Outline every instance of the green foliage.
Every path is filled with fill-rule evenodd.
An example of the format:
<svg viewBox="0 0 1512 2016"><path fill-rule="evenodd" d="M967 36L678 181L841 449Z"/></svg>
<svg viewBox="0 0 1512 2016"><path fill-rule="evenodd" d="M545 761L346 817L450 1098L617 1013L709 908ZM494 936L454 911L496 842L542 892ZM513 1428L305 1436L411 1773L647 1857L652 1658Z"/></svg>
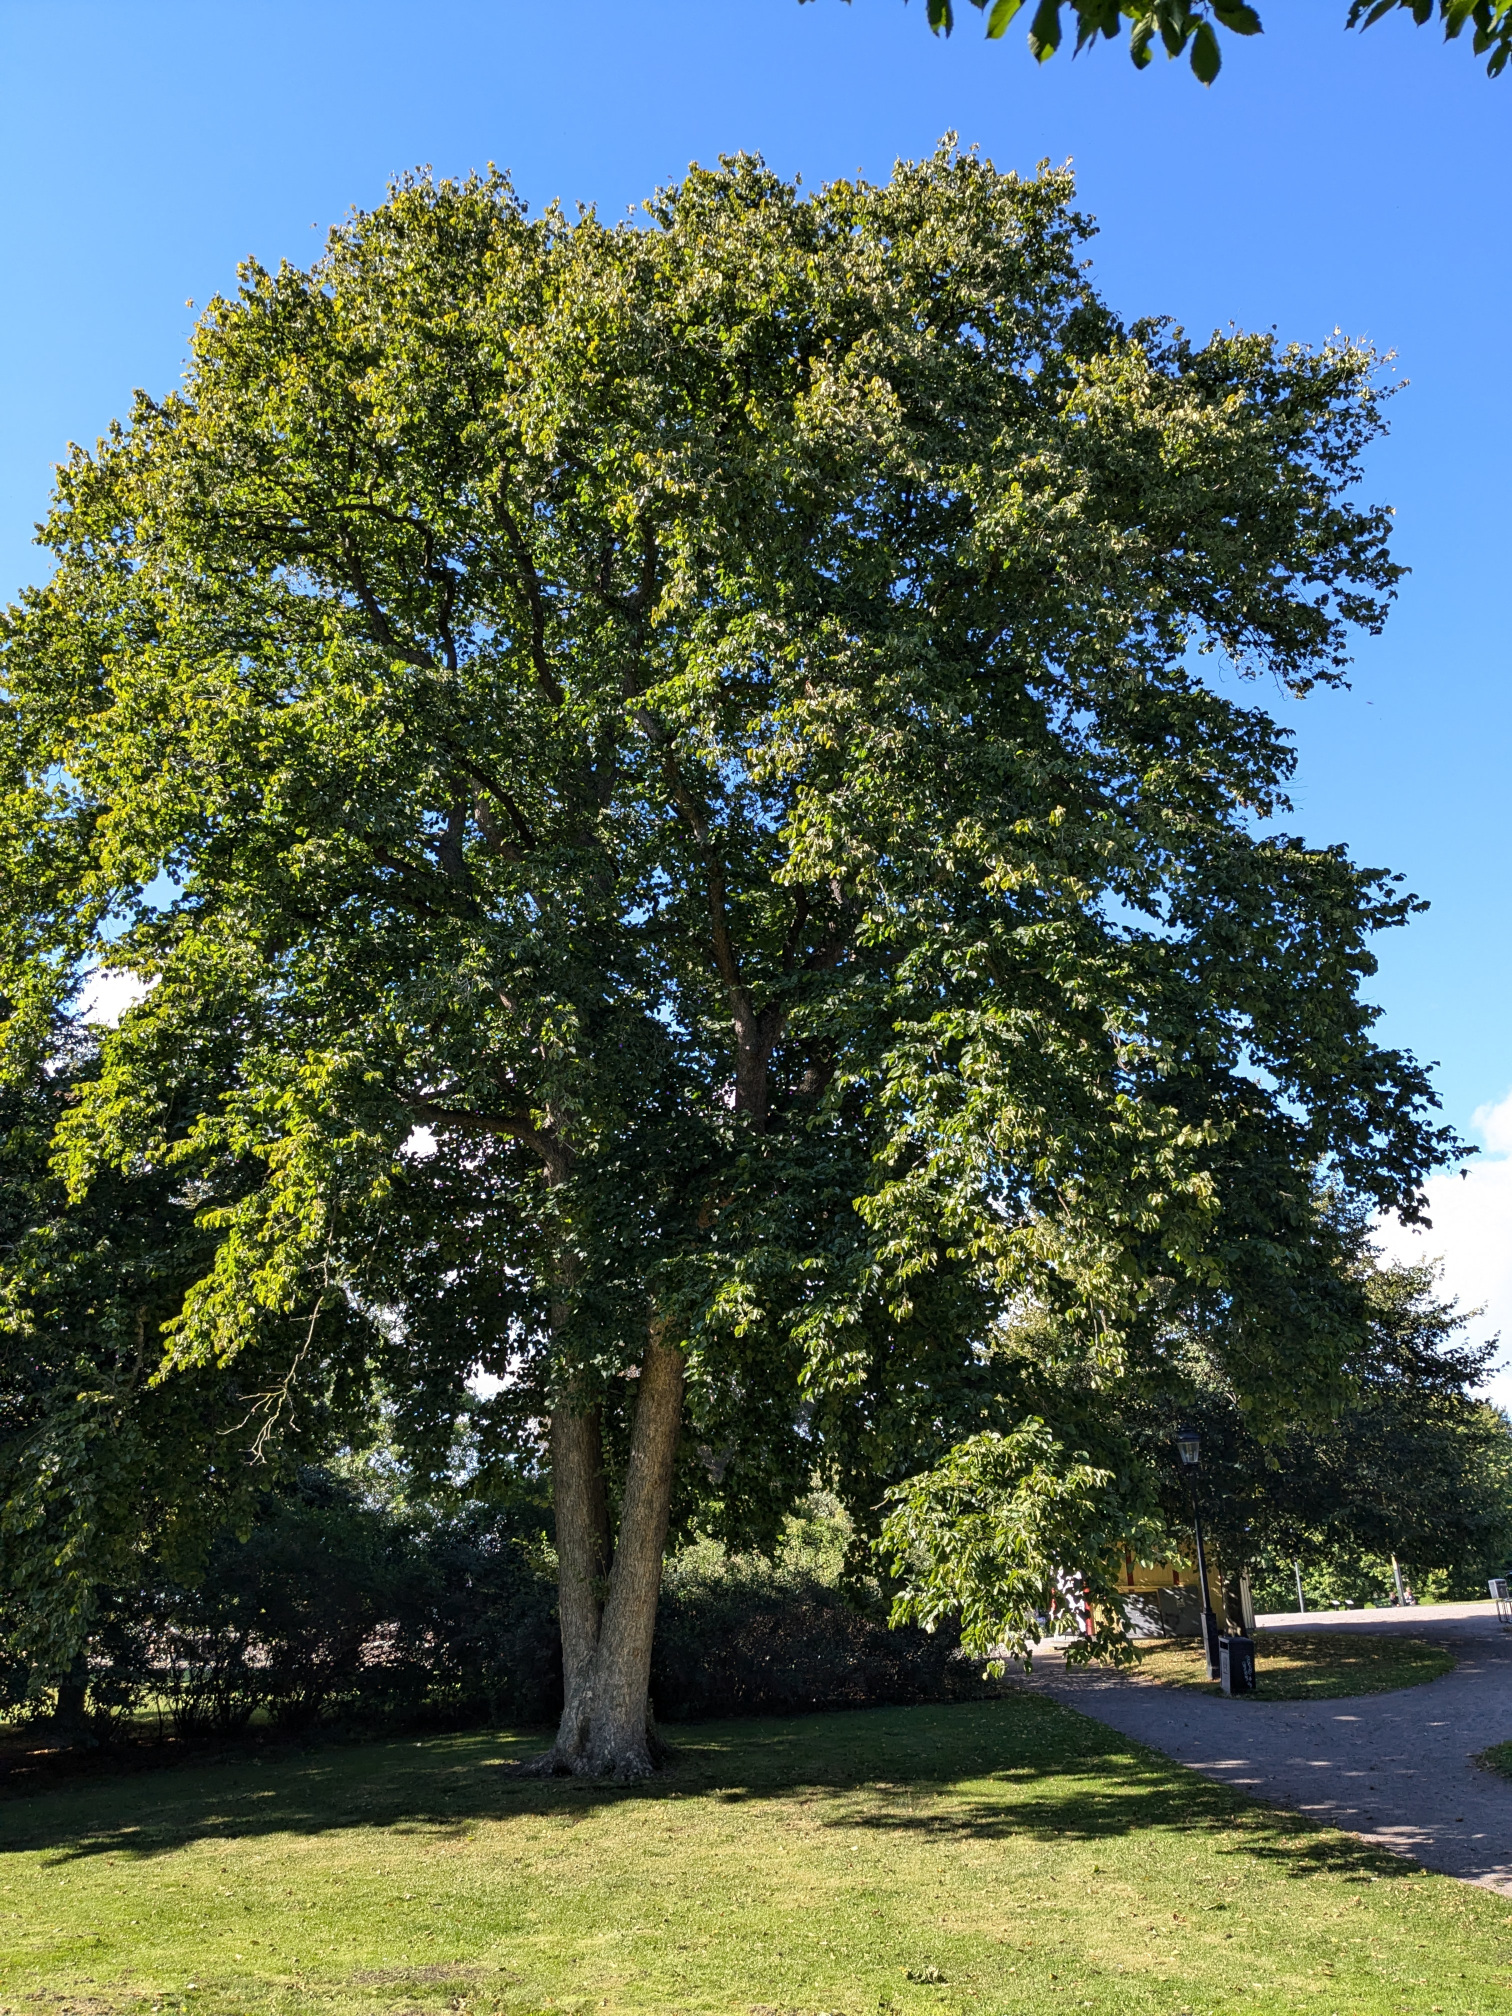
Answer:
<svg viewBox="0 0 1512 2016"><path fill-rule="evenodd" d="M895 1614L927 1625L960 1615L963 1644L978 1658L1026 1654L1047 1618L1077 1630L1071 1656L1127 1659L1121 1591L1128 1562L1187 1557L1191 1547L1191 1498L1171 1440L1176 1423L1190 1419L1202 1433L1202 1518L1224 1575L1248 1568L1259 1609L1294 1608L1293 1562L1303 1563L1308 1604L1387 1600L1394 1551L1420 1599L1480 1594L1512 1550L1512 1431L1502 1413L1475 1397L1496 1347L1460 1342L1468 1319L1436 1295L1433 1269L1380 1266L1356 1227L1319 1202L1318 1233L1334 1270L1342 1335L1355 1297L1362 1317L1330 1405L1313 1411L1245 1408L1219 1363L1234 1348L1232 1307L1195 1304L1187 1323L1152 1350L1129 1350L1115 1371L1042 1312L1020 1310L984 1354L996 1413L1021 1425L967 1437L939 1464L895 1487L880 1542L900 1579Z"/></svg>
<svg viewBox="0 0 1512 2016"><path fill-rule="evenodd" d="M183 1736L228 1735L245 1729L256 1714L279 1730L302 1731L327 1723L370 1728L389 1723L473 1721L504 1716L543 1720L560 1708L560 1668L545 1498L525 1491L493 1504L474 1501L445 1513L367 1499L328 1471L306 1468L278 1487L256 1494L243 1529L212 1532L190 1579L144 1549L130 1565L135 1578L93 1588L84 1647L88 1685L87 1722L97 1733L132 1711L155 1709ZM52 1676L46 1667L32 1668L32 1700L14 1699L11 1709L36 1712L38 1687Z"/></svg>
<svg viewBox="0 0 1512 2016"><path fill-rule="evenodd" d="M360 1359L331 1379L319 1365L273 1364L252 1338L232 1369L204 1364L163 1380L159 1334L215 1258L215 1240L205 1221L222 1198L235 1198L244 1176L229 1158L189 1171L146 1152L99 1172L86 1193L71 1202L52 1158L57 1129L99 1083L97 1038L72 1021L54 1023L47 1046L0 1083L0 1630L17 1686L47 1686L69 1670L87 1642L110 1671L136 1670L131 1659L109 1653L100 1639L114 1613L105 1591L137 1585L151 1561L159 1573L193 1578L217 1529L249 1519L257 1488L251 1458L271 1403L289 1415L278 1447L286 1462L350 1427L362 1389ZM182 1113L204 1103L208 1089L192 1057L181 1060L173 1095ZM109 1695L103 1670L94 1691L99 1704Z"/></svg>
<svg viewBox="0 0 1512 2016"><path fill-rule="evenodd" d="M1262 33L1260 16L1242 0L1117 0L1037 0L1027 37L1031 53L1039 63L1054 55L1063 41L1062 15L1068 12L1076 29L1076 54L1101 39L1116 40L1128 22L1128 51L1137 69L1149 65L1157 38L1171 59L1187 52L1192 71L1203 84L1211 84L1221 68L1222 53L1218 30L1244 37ZM1472 44L1475 55L1487 55L1487 76L1499 76L1512 53L1512 0L1350 0L1346 26L1364 28L1405 9L1420 26L1437 19L1443 23L1445 40L1457 39L1468 25L1473 28ZM1026 5L1026 0L970 0L973 7L985 14L987 39L999 39ZM954 0L926 0L927 19L932 32L949 36L955 24Z"/></svg>
<svg viewBox="0 0 1512 2016"><path fill-rule="evenodd" d="M1467 26L1473 27L1472 46L1474 55L1487 55L1487 76L1495 77L1504 70L1512 53L1512 0L1435 0L1386 0L1351 0L1348 22L1349 27L1367 27L1395 12L1408 11L1419 27L1437 19L1443 22L1446 40L1458 38Z"/></svg>
<svg viewBox="0 0 1512 2016"><path fill-rule="evenodd" d="M1102 1656L1120 1664L1131 1659L1117 1587L1130 1548L1145 1556L1159 1547L1160 1527L1138 1487L1067 1453L1041 1421L1032 1418L1011 1432L979 1434L956 1446L939 1467L910 1479L889 1494L895 1506L882 1529L881 1543L901 1584L893 1606L895 1622L913 1621L930 1630L958 1615L962 1648L1000 1673L1005 1656L1030 1660L1040 1634L1068 1616L1077 1632L1066 1655L1073 1662Z"/></svg>
<svg viewBox="0 0 1512 2016"><path fill-rule="evenodd" d="M1296 1602L1292 1562L1301 1562L1308 1604L1388 1601L1393 1591L1392 1554L1420 1599L1484 1596L1486 1581L1512 1554L1512 1426L1501 1411L1476 1397L1497 1347L1462 1342L1469 1319L1437 1293L1435 1269L1377 1264L1366 1251L1354 1264L1366 1299L1367 1325L1344 1370L1347 1382L1338 1411L1328 1420L1296 1423L1275 1436L1260 1437L1230 1396L1197 1382L1175 1401L1202 1428L1204 1517L1226 1563L1249 1563L1259 1607L1291 1610ZM1165 1515L1174 1531L1182 1522L1182 1487L1168 1463ZM1146 1431L1153 1443L1163 1431L1153 1419Z"/></svg>
<svg viewBox="0 0 1512 2016"><path fill-rule="evenodd" d="M873 1580L850 1574L849 1521L821 1493L790 1519L776 1559L732 1555L707 1540L683 1551L668 1562L657 1622L651 1689L659 1716L677 1721L719 1715L801 1712L980 1696L984 1691L979 1663L958 1656L957 1630L889 1629L887 1598Z"/></svg>
<svg viewBox="0 0 1512 2016"><path fill-rule="evenodd" d="M555 1719L563 1688L547 1502L524 1485L506 1498L444 1506L363 1494L329 1471L308 1468L258 1499L245 1531L214 1534L195 1579L181 1582L150 1556L139 1561L136 1583L94 1589L84 1650L89 1687L83 1722L95 1736L121 1732L153 1710L182 1737L236 1736L254 1721L284 1732ZM657 1714L670 1720L980 1697L978 1666L957 1656L956 1633L889 1629L883 1592L847 1573L849 1525L834 1503L818 1497L788 1522L776 1559L735 1555L704 1539L669 1560L658 1613L652 1688ZM12 1716L33 1717L48 1699L33 1695L11 1702Z"/></svg>
<svg viewBox="0 0 1512 2016"><path fill-rule="evenodd" d="M1330 1544L1326 1537L1312 1537L1299 1554L1285 1555L1274 1548L1261 1548L1249 1569L1257 1608L1277 1612L1297 1610L1297 1571L1300 1567L1304 1602L1308 1611L1390 1606L1396 1603L1393 1556L1344 1543ZM1489 1578L1512 1565L1512 1552L1493 1543L1489 1549L1442 1562L1397 1552L1396 1563L1405 1587L1419 1603L1487 1601ZM1481 1483L1472 1469L1463 1481L1471 1492ZM1504 1499L1484 1509L1500 1515Z"/></svg>
<svg viewBox="0 0 1512 2016"><path fill-rule="evenodd" d="M405 1529L380 1509L364 1505L317 1475L306 1474L297 1489L271 1498L245 1537L221 1535L196 1586L162 1591L150 1615L167 1698L180 1733L241 1728L259 1706L277 1727L302 1731L331 1715L371 1714L383 1707L420 1705L426 1676L403 1624L409 1622L421 1597L423 1567Z"/></svg>
<svg viewBox="0 0 1512 2016"><path fill-rule="evenodd" d="M1390 876L1285 832L1288 739L1207 663L1308 688L1341 677L1352 627L1377 628L1395 588L1387 512L1352 495L1382 404L1368 351L1121 323L1090 289L1068 177L1015 178L947 147L881 185L839 182L807 195L743 156L658 194L644 228L526 212L504 178L406 182L337 231L309 271L251 266L200 318L182 390L151 399L63 469L45 535L57 569L4 618L0 935L9 1055L20 1058L98 960L153 983L100 1048L51 1138L74 1213L145 1170L191 1202L197 1261L145 1321L153 1393L258 1395L253 1449L270 1454L381 1386L410 1461L440 1475L474 1367L504 1381L478 1419L480 1464L537 1461L539 1424L568 1392L602 1411L612 1501L650 1322L686 1356L688 1404L673 1519L740 1550L771 1545L817 1468L869 1537L887 1487L1035 1414L1095 1468L1114 1468L1129 1396L1169 1384L1198 1329L1214 1376L1262 1426L1334 1405L1364 1317L1314 1193L1320 1164L1353 1206L1416 1212L1424 1172L1453 1149L1417 1063L1374 1042L1370 940L1414 908ZM1025 1307L1053 1341L1005 1383L995 1341Z"/></svg>
<svg viewBox="0 0 1512 2016"><path fill-rule="evenodd" d="M544 1719L559 1702L552 1584L542 1544L546 1508L537 1502L532 1523L524 1505L470 1506L450 1519L420 1518L365 1501L327 1475L307 1470L295 1485L269 1497L246 1536L220 1535L195 1586L148 1589L144 1617L156 1658L153 1677L183 1734L243 1727L257 1708L278 1728L297 1731L330 1721L369 1726L391 1720L464 1720L505 1715Z"/></svg>
<svg viewBox="0 0 1512 2016"><path fill-rule="evenodd" d="M1297 1572L1300 1568L1304 1605L1308 1612L1387 1606L1395 1603L1395 1583L1390 1556L1345 1545L1332 1546L1314 1536L1308 1536L1304 1552L1291 1556L1264 1545L1256 1551L1249 1568L1256 1611L1282 1613L1297 1611ZM1457 1578L1443 1568L1426 1566L1398 1556L1404 1584L1420 1602L1448 1601ZM1460 1594L1485 1596L1485 1584L1481 1583Z"/></svg>

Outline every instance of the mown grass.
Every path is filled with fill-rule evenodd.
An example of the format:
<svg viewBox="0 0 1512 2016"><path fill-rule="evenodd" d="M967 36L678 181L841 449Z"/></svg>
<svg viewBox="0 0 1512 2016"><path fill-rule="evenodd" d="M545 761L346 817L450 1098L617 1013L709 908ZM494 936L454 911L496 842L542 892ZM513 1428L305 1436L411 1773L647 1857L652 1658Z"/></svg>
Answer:
<svg viewBox="0 0 1512 2016"><path fill-rule="evenodd" d="M0 1805L0 2008L9 2016L134 2016L191 2009L226 2016L394 2016L404 2012L846 2012L846 2016L1008 2016L1051 2010L1158 2016L1246 2009L1358 2016L1405 2010L1486 2016L1507 2010L1512 1918L1507 1901L1240 1798L1045 1698L1022 1693L982 1703L695 1727L677 1732L681 1755L666 1777L644 1788L527 1780L516 1769L529 1738L483 1733L312 1751L86 1782Z"/></svg>
<svg viewBox="0 0 1512 2016"><path fill-rule="evenodd" d="M1453 1669L1455 1662L1452 1652L1421 1640L1323 1631L1312 1632L1256 1632L1256 1700L1334 1699L1397 1690L1435 1680ZM1217 1694L1221 1687L1208 1679L1203 1653L1195 1639L1171 1642L1161 1641L1139 1648L1140 1669L1163 1684Z"/></svg>
<svg viewBox="0 0 1512 2016"><path fill-rule="evenodd" d="M1512 1778L1512 1741L1495 1745L1477 1755L1475 1761L1484 1767L1504 1777Z"/></svg>

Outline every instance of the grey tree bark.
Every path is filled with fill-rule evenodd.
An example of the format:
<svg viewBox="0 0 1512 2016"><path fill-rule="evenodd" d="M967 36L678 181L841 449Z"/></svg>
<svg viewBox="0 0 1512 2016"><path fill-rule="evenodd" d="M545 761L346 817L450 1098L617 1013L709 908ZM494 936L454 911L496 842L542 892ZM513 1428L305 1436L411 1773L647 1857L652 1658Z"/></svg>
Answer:
<svg viewBox="0 0 1512 2016"><path fill-rule="evenodd" d="M619 1528L612 1551L604 1479L600 1420L596 1410L565 1397L552 1418L551 1437L564 1672L564 1710L553 1747L531 1767L542 1774L605 1775L627 1780L650 1775L666 1753L656 1734L649 1693L651 1656L683 1396L683 1355L653 1324L641 1367Z"/></svg>

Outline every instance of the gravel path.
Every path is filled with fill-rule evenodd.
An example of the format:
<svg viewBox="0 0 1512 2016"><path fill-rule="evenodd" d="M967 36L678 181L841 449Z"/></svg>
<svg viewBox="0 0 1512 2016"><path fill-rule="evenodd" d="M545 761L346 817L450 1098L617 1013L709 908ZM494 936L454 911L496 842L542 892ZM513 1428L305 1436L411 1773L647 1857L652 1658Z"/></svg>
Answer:
<svg viewBox="0 0 1512 2016"><path fill-rule="evenodd" d="M1475 1765L1474 1754L1512 1737L1512 1632L1499 1627L1489 1604L1422 1606L1406 1611L1262 1617L1261 1628L1383 1633L1422 1638L1449 1646L1459 1658L1455 1671L1434 1682L1390 1693L1309 1704L1209 1697L1134 1677L1065 1669L1058 1659L1039 1659L1028 1684L1213 1778L1334 1825L1427 1866L1512 1895L1512 1782Z"/></svg>

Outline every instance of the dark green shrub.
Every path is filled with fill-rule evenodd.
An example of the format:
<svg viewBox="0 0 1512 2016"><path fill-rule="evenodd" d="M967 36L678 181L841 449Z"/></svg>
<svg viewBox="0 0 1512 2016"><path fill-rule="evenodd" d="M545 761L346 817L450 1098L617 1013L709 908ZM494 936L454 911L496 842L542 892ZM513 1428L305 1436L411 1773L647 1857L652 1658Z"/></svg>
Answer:
<svg viewBox="0 0 1512 2016"><path fill-rule="evenodd" d="M544 1502L525 1483L511 1499L449 1511L406 1509L313 1468L263 1497L247 1533L217 1536L194 1583L157 1573L133 1590L103 1592L88 1661L89 1724L97 1734L142 1701L154 1701L182 1737L227 1737L243 1731L259 1709L278 1730L554 1720L563 1700L554 1575ZM915 1702L978 1695L985 1685L949 1635L886 1629L884 1600L874 1585L846 1586L841 1571L848 1529L824 1506L793 1523L780 1561L728 1556L708 1542L686 1550L669 1564L658 1619L652 1678L657 1713L668 1720ZM3 1677L18 1706L27 1689L20 1669Z"/></svg>
<svg viewBox="0 0 1512 2016"><path fill-rule="evenodd" d="M182 1731L239 1727L259 1705L276 1727L293 1732L332 1722L363 1726L427 1720L542 1719L559 1711L561 1687L552 1573L542 1547L544 1517L536 1501L467 1507L450 1517L407 1512L370 1499L324 1471L305 1471L294 1486L268 1497L248 1535L217 1539L198 1587L170 1591L160 1640L174 1660L170 1692L175 1723Z"/></svg>
<svg viewBox="0 0 1512 2016"><path fill-rule="evenodd" d="M667 1720L821 1710L975 1697L993 1690L974 1663L959 1658L954 1633L887 1628L884 1603L876 1589L841 1587L837 1558L770 1563L697 1549L669 1566L659 1611L651 1687L658 1717Z"/></svg>
<svg viewBox="0 0 1512 2016"><path fill-rule="evenodd" d="M399 1633L412 1658L424 1662L428 1678L425 1708L431 1717L453 1720L552 1720L561 1710L562 1684L554 1570L545 1546L544 1517L539 1504L470 1506L453 1519L432 1525L418 1548L422 1568L411 1605L399 1619Z"/></svg>
<svg viewBox="0 0 1512 2016"><path fill-rule="evenodd" d="M165 1594L163 1628L154 1643L153 1689L179 1736L230 1735L244 1728L261 1699L260 1673L249 1660L249 1639L233 1624L213 1614L213 1607L180 1590Z"/></svg>

